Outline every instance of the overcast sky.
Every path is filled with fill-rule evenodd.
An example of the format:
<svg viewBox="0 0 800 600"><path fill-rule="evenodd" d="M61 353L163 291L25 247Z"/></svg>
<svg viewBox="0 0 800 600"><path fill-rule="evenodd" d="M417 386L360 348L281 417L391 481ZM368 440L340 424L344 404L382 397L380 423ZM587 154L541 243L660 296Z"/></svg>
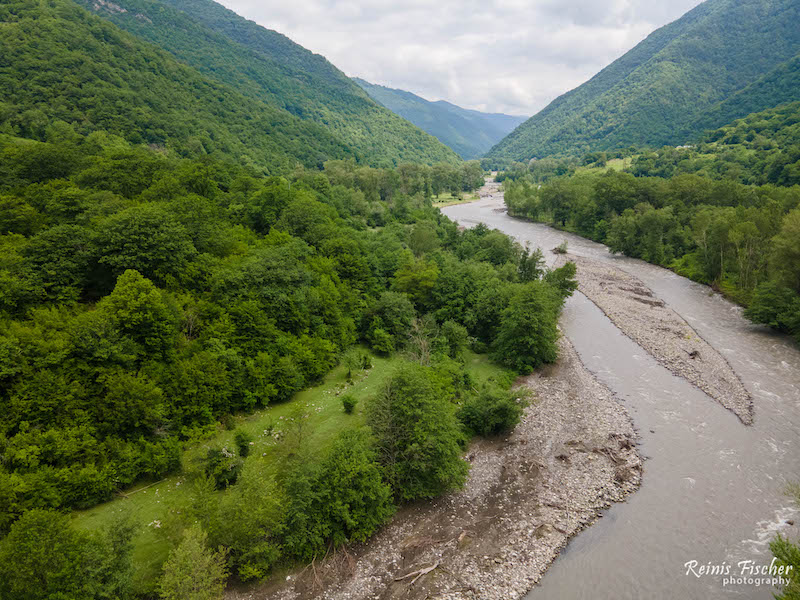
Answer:
<svg viewBox="0 0 800 600"><path fill-rule="evenodd" d="M560 94L576 87L645 38L651 31L680 17L702 0L222 0L218 1L245 17L282 33L308 49L323 55L348 75L361 77L371 82L411 91L430 100L444 99L470 109L531 116Z"/></svg>

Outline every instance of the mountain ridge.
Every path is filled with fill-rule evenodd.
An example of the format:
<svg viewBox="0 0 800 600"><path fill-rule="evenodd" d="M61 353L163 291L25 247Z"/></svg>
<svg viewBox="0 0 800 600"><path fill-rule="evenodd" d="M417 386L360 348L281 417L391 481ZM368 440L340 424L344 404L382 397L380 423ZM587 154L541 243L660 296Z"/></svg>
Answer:
<svg viewBox="0 0 800 600"><path fill-rule="evenodd" d="M750 104L745 112L730 112L686 130L682 123L699 121L704 113L795 56L800 48L800 29L790 24L800 21L800 2L796 0L707 0L675 21L656 30L640 43L580 86L560 96L491 149L487 157L517 160L615 149L633 145L650 146L674 145L701 134L703 129L718 127L735 118L776 105L787 98L772 100L766 105Z"/></svg>
<svg viewBox="0 0 800 600"><path fill-rule="evenodd" d="M466 109L445 100L430 101L412 92L371 83L355 76L352 80L376 101L429 133L457 152L462 158L469 159L479 158L497 142L527 118L497 113L486 113L470 109Z"/></svg>

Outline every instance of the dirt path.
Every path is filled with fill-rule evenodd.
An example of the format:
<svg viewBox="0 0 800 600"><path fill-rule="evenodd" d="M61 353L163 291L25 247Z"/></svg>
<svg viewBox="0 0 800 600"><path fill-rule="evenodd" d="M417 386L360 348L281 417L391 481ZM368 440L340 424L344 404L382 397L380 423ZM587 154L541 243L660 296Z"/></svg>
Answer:
<svg viewBox="0 0 800 600"><path fill-rule="evenodd" d="M533 390L537 399L527 408L522 423L506 438L473 443L467 456L473 466L465 489L432 502L405 507L369 542L318 562L302 571L250 591L230 590L228 598L249 599L454 599L510 600L523 597L542 575L569 538L594 521L601 510L635 490L640 483L642 462L635 446L635 430L625 410L608 389L586 370L568 340L561 338L561 359L554 365L521 381Z"/></svg>

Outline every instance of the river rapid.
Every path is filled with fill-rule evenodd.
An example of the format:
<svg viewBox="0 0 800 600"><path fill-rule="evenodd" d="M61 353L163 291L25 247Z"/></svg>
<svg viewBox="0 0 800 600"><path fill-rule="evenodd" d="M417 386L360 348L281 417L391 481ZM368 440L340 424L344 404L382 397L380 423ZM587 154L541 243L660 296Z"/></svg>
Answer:
<svg viewBox="0 0 800 600"><path fill-rule="evenodd" d="M609 508L602 519L573 539L527 598L531 600L550 599L771 599L775 588L753 569L768 569L772 557L767 546L778 532L796 539L800 536L800 513L784 492L788 483L800 480L800 352L791 339L747 322L740 309L706 287L639 260L611 255L605 246L542 225L514 219L505 214L502 193L492 190L494 195L472 203L447 207L441 211L467 228L482 222L511 236L524 245L541 247L549 264L556 258L549 250L567 239L570 253L609 263L640 279L727 359L754 398L755 423L747 428L733 414L683 379L675 376L621 332L592 302L578 292L568 301L560 324L585 365L621 399L640 435L640 451L646 458L642 487L624 503Z"/></svg>

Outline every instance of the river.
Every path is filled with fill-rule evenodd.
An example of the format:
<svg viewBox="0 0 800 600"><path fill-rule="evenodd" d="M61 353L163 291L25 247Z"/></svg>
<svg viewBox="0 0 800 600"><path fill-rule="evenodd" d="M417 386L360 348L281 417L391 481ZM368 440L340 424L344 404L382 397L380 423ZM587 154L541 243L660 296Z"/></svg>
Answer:
<svg viewBox="0 0 800 600"><path fill-rule="evenodd" d="M732 413L681 378L672 375L639 346L621 333L593 303L578 292L568 301L560 325L588 368L613 390L629 412L640 435L640 450L646 458L642 487L624 503L612 506L596 524L575 537L531 592L527 600L572 599L772 599L773 586L726 582L723 575L703 575L700 565L728 568L730 577L740 577L746 565L769 566L771 558L768 545L778 531L795 539L800 536L800 514L784 492L788 483L800 480L800 352L790 339L747 322L740 309L706 287L639 260L611 255L605 246L541 225L511 218L504 212L501 192L491 198L441 209L448 217L469 228L480 222L544 251L549 263L556 257L549 250L567 239L570 253L609 262L642 280L728 360L754 398L755 424L746 428ZM686 565L697 560L692 573Z"/></svg>

